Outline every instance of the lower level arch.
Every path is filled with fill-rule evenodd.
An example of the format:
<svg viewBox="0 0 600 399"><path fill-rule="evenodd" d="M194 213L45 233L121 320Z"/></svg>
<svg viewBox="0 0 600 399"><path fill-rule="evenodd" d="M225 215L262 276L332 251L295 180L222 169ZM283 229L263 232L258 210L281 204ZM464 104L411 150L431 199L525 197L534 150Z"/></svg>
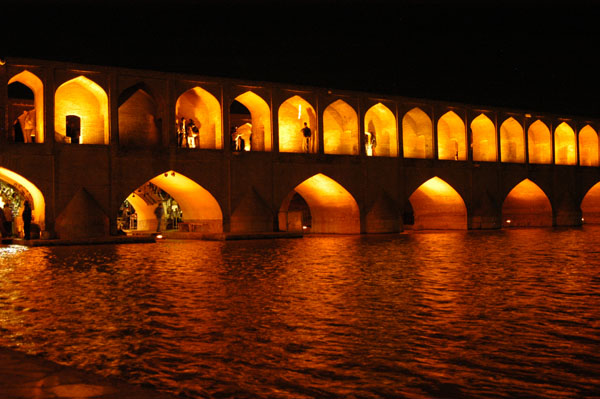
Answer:
<svg viewBox="0 0 600 399"><path fill-rule="evenodd" d="M525 179L515 186L509 193L505 199L502 206L502 227L535 227L552 226L553 222L552 215L552 207L548 198L541 188L529 179Z"/></svg>
<svg viewBox="0 0 600 399"><path fill-rule="evenodd" d="M417 188L409 197L409 201L413 211L413 229L417 230L428 229L467 229L467 212L465 204L459 193L447 183L438 177L433 177ZM407 217L405 214L405 221Z"/></svg>
<svg viewBox="0 0 600 399"><path fill-rule="evenodd" d="M283 201L279 214L279 229L286 231L302 229L302 212L298 208L294 213L290 209L290 203L294 202L300 204L304 201L309 209L311 225L310 232L317 233L360 234L360 216L358 206L353 196L342 186L331 178L319 173L304 181L293 189ZM297 193L302 199L293 200Z"/></svg>

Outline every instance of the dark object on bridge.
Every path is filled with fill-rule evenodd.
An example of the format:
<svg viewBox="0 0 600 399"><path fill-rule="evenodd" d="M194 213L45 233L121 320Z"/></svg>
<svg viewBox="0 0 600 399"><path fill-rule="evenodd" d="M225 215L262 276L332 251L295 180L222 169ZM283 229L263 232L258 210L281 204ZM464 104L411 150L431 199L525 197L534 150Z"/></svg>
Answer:
<svg viewBox="0 0 600 399"><path fill-rule="evenodd" d="M28 201L25 201L24 206L24 211L23 209L22 217L24 225L24 239L27 240L31 239L31 231L32 211L30 205Z"/></svg>
<svg viewBox="0 0 600 399"><path fill-rule="evenodd" d="M68 115L66 118L66 136L71 138L71 143L75 144L79 144L80 142L81 121L80 117L73 115Z"/></svg>

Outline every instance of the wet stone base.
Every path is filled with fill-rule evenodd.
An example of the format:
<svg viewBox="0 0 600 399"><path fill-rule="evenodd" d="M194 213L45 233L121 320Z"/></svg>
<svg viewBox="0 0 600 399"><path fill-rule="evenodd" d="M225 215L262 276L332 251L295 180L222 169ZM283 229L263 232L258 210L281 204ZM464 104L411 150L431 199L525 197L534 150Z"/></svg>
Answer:
<svg viewBox="0 0 600 399"><path fill-rule="evenodd" d="M124 399L172 399L176 397L126 383L118 379L102 377L73 368L59 365L36 356L31 356L5 348L0 348L0 399L16 399L77 398Z"/></svg>

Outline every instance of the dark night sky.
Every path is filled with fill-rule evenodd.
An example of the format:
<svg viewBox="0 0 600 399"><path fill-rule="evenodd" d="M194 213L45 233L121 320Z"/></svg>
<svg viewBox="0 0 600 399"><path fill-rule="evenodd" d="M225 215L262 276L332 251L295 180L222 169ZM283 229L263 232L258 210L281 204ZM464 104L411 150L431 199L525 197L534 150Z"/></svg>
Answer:
<svg viewBox="0 0 600 399"><path fill-rule="evenodd" d="M23 0L17 5L6 5L8 35L3 36L0 54L192 73L205 75L301 84L499 106L572 115L600 117L600 55L598 25L600 9L590 6L538 8L525 5L497 6L449 5L445 2L394 3L378 1L286 1L257 3L250 1L193 2L179 0L120 5L106 1L101 6L61 3L45 6Z"/></svg>

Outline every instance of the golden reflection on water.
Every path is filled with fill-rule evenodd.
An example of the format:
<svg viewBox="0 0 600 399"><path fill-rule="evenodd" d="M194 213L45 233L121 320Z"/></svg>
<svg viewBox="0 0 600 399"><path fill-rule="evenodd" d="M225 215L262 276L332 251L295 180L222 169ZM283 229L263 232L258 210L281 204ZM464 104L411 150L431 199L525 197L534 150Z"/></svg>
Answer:
<svg viewBox="0 0 600 399"><path fill-rule="evenodd" d="M310 236L303 239L221 242L165 241L154 244L42 248L4 247L0 249L0 343L107 375L115 375L187 397L278 397L293 398L354 397L587 397L599 387L600 348L598 317L600 278L599 228L586 227L582 229L538 229L479 232L442 232L373 236Z"/></svg>

